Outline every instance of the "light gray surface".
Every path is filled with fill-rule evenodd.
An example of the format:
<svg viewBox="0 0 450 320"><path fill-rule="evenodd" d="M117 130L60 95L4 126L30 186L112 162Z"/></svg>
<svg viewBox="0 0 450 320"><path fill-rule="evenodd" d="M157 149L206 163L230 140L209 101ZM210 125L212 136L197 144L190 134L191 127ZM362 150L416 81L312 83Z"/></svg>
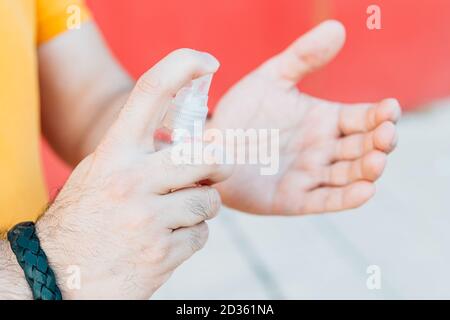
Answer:
<svg viewBox="0 0 450 320"><path fill-rule="evenodd" d="M378 184L377 196L362 208L351 212L297 218L259 217L238 213L225 209L218 218L210 223L210 239L205 248L177 270L169 282L154 295L154 299L257 299L276 298L299 299L335 299L450 298L450 191L450 101L438 102L438 107L425 112L406 115L399 126L400 138L398 149L390 156L389 163L384 176ZM367 276L366 269L370 265L378 265L381 269L382 288L378 290L369 290L366 285Z"/></svg>

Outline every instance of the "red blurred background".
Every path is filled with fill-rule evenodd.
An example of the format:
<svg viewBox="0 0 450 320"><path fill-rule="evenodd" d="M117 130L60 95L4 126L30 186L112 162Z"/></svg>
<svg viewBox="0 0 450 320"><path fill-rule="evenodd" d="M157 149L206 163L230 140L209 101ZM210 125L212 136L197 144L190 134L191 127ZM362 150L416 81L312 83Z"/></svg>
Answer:
<svg viewBox="0 0 450 320"><path fill-rule="evenodd" d="M187 0L87 0L88 4L110 47L132 76L137 77L174 48L188 47L211 52L221 61L221 68L215 77L211 91L211 106L215 104L231 85L266 59L281 50L300 35L322 20L333 18L342 21L347 29L347 42L341 54L329 66L310 76L300 86L301 90L325 98L346 101L370 101L392 96L399 98L405 110L411 110L431 100L450 95L450 0L238 0ZM44 165L50 194L62 185L70 171L55 156L44 141L43 146ZM381 7L381 30L369 30L366 26L367 15L366 10L371 3Z"/></svg>

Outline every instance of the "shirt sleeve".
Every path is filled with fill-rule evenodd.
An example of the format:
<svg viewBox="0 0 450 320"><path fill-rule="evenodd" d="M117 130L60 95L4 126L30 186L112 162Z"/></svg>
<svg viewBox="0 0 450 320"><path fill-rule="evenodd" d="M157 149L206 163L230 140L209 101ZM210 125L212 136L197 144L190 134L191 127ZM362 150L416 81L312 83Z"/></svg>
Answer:
<svg viewBox="0 0 450 320"><path fill-rule="evenodd" d="M36 4L37 16L37 41L38 45L43 43L68 30L75 27L78 23L80 24L90 19L90 13L83 0L37 0Z"/></svg>

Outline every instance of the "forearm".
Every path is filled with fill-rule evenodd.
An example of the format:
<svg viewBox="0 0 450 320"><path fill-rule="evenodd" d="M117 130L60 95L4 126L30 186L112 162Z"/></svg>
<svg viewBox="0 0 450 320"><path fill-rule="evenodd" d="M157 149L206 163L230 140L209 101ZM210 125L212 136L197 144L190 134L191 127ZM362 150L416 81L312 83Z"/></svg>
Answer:
<svg viewBox="0 0 450 320"><path fill-rule="evenodd" d="M94 150L114 120L126 101L135 83L124 74L115 74L111 79L105 80L102 76L97 80L94 79L90 85L85 87L75 94L51 101L46 101L43 105L43 130L46 137L57 153L70 165L75 166L83 159Z"/></svg>
<svg viewBox="0 0 450 320"><path fill-rule="evenodd" d="M0 300L20 300L31 299L32 297L31 291L25 279L24 274L13 253L8 242L2 239L0 242Z"/></svg>
<svg viewBox="0 0 450 320"><path fill-rule="evenodd" d="M85 130L80 135L78 140L72 140L73 147L69 154L65 157L67 161L73 165L78 163L88 155L94 151L102 138L116 118L127 99L133 87L134 83L130 81L124 83L123 87L119 88L107 94L102 101L88 103L96 113L91 113L91 114Z"/></svg>
<svg viewBox="0 0 450 320"><path fill-rule="evenodd" d="M38 55L40 84L42 128L44 135L55 150L66 162L75 165L94 149L118 113L134 85L133 81L108 50L94 23L89 22L82 25L81 29L76 31L69 31L42 45L38 48Z"/></svg>

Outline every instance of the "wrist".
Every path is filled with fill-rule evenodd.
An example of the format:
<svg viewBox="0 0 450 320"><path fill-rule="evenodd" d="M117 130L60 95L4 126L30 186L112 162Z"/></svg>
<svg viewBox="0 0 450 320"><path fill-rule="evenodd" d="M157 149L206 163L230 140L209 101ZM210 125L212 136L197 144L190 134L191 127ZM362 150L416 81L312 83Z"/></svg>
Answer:
<svg viewBox="0 0 450 320"><path fill-rule="evenodd" d="M70 275L71 267L71 252L68 239L70 232L69 230L63 230L59 218L54 211L50 208L46 213L36 224L36 230L41 246L47 257L49 265L52 269L55 275L58 287L60 290L64 300L68 300L77 299L77 288L69 286L68 277Z"/></svg>
<svg viewBox="0 0 450 320"><path fill-rule="evenodd" d="M55 274L58 286L64 300L70 300L89 299L98 296L99 289L98 280L93 274L95 274L95 266L87 262L92 254L90 248L93 244L83 243L83 233L79 232L81 227L79 219L76 213L78 209L71 207L67 207L56 200L56 202L49 208L45 214L36 224L36 231L40 240L41 246L46 254L50 266Z"/></svg>
<svg viewBox="0 0 450 320"><path fill-rule="evenodd" d="M0 290L1 288L0 297L1 299L16 300L32 300L32 293L26 280L23 272L12 250L8 241L1 240L0 243L0 252L2 256L0 259Z"/></svg>

